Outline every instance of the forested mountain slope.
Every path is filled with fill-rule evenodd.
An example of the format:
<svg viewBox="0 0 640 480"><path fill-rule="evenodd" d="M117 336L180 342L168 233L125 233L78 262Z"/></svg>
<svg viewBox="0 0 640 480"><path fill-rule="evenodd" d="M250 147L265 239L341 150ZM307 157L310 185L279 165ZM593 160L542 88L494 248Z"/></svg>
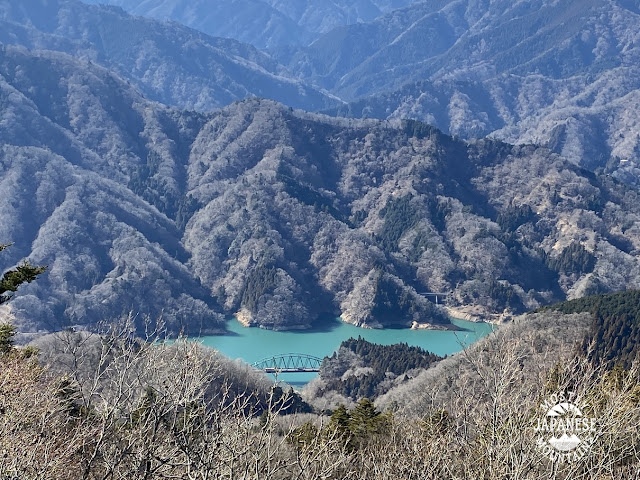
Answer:
<svg viewBox="0 0 640 480"><path fill-rule="evenodd" d="M638 185L640 176L639 57L640 8L627 0L508 2L452 0L419 3L395 10L368 23L337 27L307 47L283 46L271 50L286 67L269 55L237 41L211 37L174 23L164 23L127 15L118 8L88 5L71 0L28 0L17 3L0 2L0 42L63 51L104 65L130 81L148 97L168 104L204 111L252 96L274 99L293 107L362 117L419 119L463 138L491 136L510 143L544 145L589 170L600 169L627 183ZM299 23L325 21L352 11L387 10L403 5L338 2L257 2L217 2L214 9L197 2L166 1L129 4L124 8L158 18L174 18L183 22L223 26L237 31L217 32L238 38L259 32L269 39L279 38L272 28L289 37L274 42L295 43L306 36L296 33ZM292 23L282 28L274 15ZM355 102L344 107L338 98ZM318 92L320 87L333 93Z"/></svg>
<svg viewBox="0 0 640 480"><path fill-rule="evenodd" d="M288 64L302 76L315 79L346 98L354 98L400 86L412 80L437 79L488 79L500 74L524 76L534 73L553 79L589 74L594 75L622 66L632 66L638 54L638 6L625 0L571 0L563 2L517 0L478 1L462 0L438 0L418 3L389 13L369 23L341 27L320 38L307 48L300 48L291 52Z"/></svg>
<svg viewBox="0 0 640 480"><path fill-rule="evenodd" d="M231 38L262 48L292 43L304 45L310 42L313 37L311 33L285 14L262 0L217 1L145 0L112 0L106 1L90 0L85 3L118 5L132 14L156 19L161 21L172 20L213 36Z"/></svg>
<svg viewBox="0 0 640 480"><path fill-rule="evenodd" d="M175 214L185 203L182 194L184 178L184 140L205 121L200 116L178 113L146 101L122 81L101 68L77 61L65 55L48 53L32 54L23 49L0 47L0 182L2 193L0 236L3 241L17 243L1 257L2 269L27 256L49 266L47 274L23 290L10 305L23 332L60 329L67 326L108 320L131 311L139 315L139 326L147 313L155 322L161 315L173 332L184 326L193 331L220 330L221 316L211 310L209 296L183 262L189 257L180 243L181 231L173 220L153 206L150 201ZM144 186L136 184L135 180L148 162L157 169Z"/></svg>
<svg viewBox="0 0 640 480"><path fill-rule="evenodd" d="M593 316L589 332L582 343L583 353L595 364L608 369L615 368L631 369L640 358L640 291L636 290L610 294L606 294L586 297L564 302L541 309L542 312L557 311L566 314L588 312Z"/></svg>
<svg viewBox="0 0 640 480"><path fill-rule="evenodd" d="M477 406L482 410L499 405L500 412L506 414L512 407L520 415L527 415L530 410L522 405L529 405L541 396L555 394L563 388L554 389L553 371L580 370L580 366L585 360L576 361L577 350L574 346L581 341L588 332L591 319L590 313L565 314L555 311L522 316L472 345L466 350L442 360L403 382L397 380L398 385L379 397L376 402L380 409L392 408L407 414L416 416L439 409L457 414L465 404L472 410ZM573 388L590 378L583 369L583 376L575 375ZM487 402L489 398L496 403Z"/></svg>
<svg viewBox="0 0 640 480"><path fill-rule="evenodd" d="M588 77L578 76L567 79L551 79L537 74L525 76L503 75L483 81L463 80L437 80L433 82L423 81L409 84L396 91L365 98L331 111L332 114L370 118L413 118L436 125L448 133L467 138L477 138L489 135L510 143L544 145L574 162L592 170L598 169L632 185L640 184L640 138L638 134L640 97L637 80L640 76L637 66L617 68L597 76L591 81Z"/></svg>
<svg viewBox="0 0 640 480"><path fill-rule="evenodd" d="M218 0L211 1L197 0L89 0L85 3L105 3L119 6L134 14L164 20L173 20L213 36L231 38L254 45L258 48L275 47L283 45L307 45L321 35L338 26L370 21L388 11L414 3L416 0L336 0L331 2L324 0L244 0L240 1Z"/></svg>
<svg viewBox="0 0 640 480"><path fill-rule="evenodd" d="M501 380L505 400L511 395L535 395L535 390L525 391L546 371L547 387L562 378L558 373L564 368L586 368L592 370L592 378L598 375L607 376L619 385L628 380L637 381L637 363L640 351L638 341L640 334L640 293L637 289L618 293L587 296L549 306L521 316L460 353L440 361L434 366L425 369L407 381L395 380L398 384L378 399L379 407L386 408L393 405L408 413L419 415L436 404L452 405L464 390L472 395L488 386L498 387ZM489 372L501 372L491 379L484 374ZM508 385L517 385L518 392L510 391ZM474 397L474 402L480 401L481 397ZM434 393L424 396L425 391Z"/></svg>
<svg viewBox="0 0 640 480"><path fill-rule="evenodd" d="M201 166L193 194L205 204L209 189L226 194L195 215L184 238L197 264L211 254L209 248L202 252L191 242L202 233L202 225L216 225L215 243L230 247L229 255L242 257L237 241L247 242L246 222L268 218L273 230L265 234L273 250L269 261L286 264L302 250L318 271L319 285L331 291L338 291L344 317L363 310L355 300L371 293L381 261L385 269L421 291L453 292L449 299L454 304L481 304L498 313L507 308L515 311L559 297L604 289L619 289L634 283L637 260L634 227L616 225L621 217L635 223L635 194L605 177L595 177L543 149L532 147L515 148L495 142L481 141L469 145L453 140L421 124L348 123L309 116L301 117L263 102L254 114L255 104L245 103L236 111L228 110L220 116L233 114L233 125L244 121L241 156L237 154L238 144L220 147L221 120L213 120L216 142L206 144L213 164ZM234 265L222 263L224 302L234 301ZM255 205L254 189L271 188L268 198ZM257 128L269 119L272 134ZM292 279L300 278L300 272L290 269ZM252 151L254 160L250 162L246 150Z"/></svg>
<svg viewBox="0 0 640 480"><path fill-rule="evenodd" d="M593 175L540 147L514 147L487 139L469 143L455 140L424 124L337 119L296 111L270 101L248 100L207 115L169 109L146 100L103 68L60 54L7 47L0 50L2 173L3 203L0 241L16 241L12 255L1 258L6 268L24 257L50 266L48 277L22 289L12 306L22 325L35 330L53 323L91 323L129 311L164 315L175 328L190 319L189 329L218 328L220 316L212 311L237 312L248 322L271 328L305 328L322 312L341 314L345 321L367 326L409 326L414 322L448 327L448 319L421 294L447 291L450 305L479 305L489 312L516 311L587 292L616 290L639 284L640 207L636 193L610 178Z"/></svg>
<svg viewBox="0 0 640 480"><path fill-rule="evenodd" d="M416 4L390 13L370 23L344 27L324 36L305 49L282 49L280 58L302 77L326 87L345 100L355 100L354 104L339 111L344 114L381 118L412 118L434 124L447 132L469 138L490 135L510 143L546 145L574 162L590 169L603 168L627 182L638 183L640 155L639 119L640 89L640 8L637 2L624 0L516 1L493 1L443 0Z"/></svg>
<svg viewBox="0 0 640 480"><path fill-rule="evenodd" d="M252 96L274 99L295 107L314 110L335 105L335 100L291 77L284 68L270 57L251 46L230 39L214 38L176 23L166 23L129 15L119 8L88 5L75 0L26 0L18 2L2 0L0 4L0 43L15 44L34 49L47 49L64 52L105 66L128 80L149 98L171 105L204 111Z"/></svg>

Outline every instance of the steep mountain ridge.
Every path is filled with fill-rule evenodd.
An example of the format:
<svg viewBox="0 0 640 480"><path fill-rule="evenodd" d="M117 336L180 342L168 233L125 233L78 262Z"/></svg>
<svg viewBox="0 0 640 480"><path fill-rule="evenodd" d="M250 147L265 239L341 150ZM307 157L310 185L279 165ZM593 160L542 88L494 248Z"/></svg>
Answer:
<svg viewBox="0 0 640 480"><path fill-rule="evenodd" d="M90 0L85 3L106 3L119 6L133 14L163 20L171 19L213 36L231 38L251 44L258 48L271 48L286 45L307 45L321 35L338 26L370 21L388 11L414 3L416 0L337 0L329 2L322 0L246 0L229 2L224 0L209 1L163 0Z"/></svg>
<svg viewBox="0 0 640 480"><path fill-rule="evenodd" d="M121 81L100 67L79 62L65 55L46 52L35 54L13 47L0 47L1 144L3 205L2 210L2 239L17 242L2 258L3 269L26 256L49 266L48 273L32 285L26 286L10 306L24 332L53 330L76 324L92 324L132 312L140 315L138 325L142 325L144 316L149 315L154 322L162 317L171 331L221 331L222 317L210 308L216 304L183 264L187 255L179 240L180 234L176 224L142 198L180 199L181 164L176 162L179 143L172 136L188 135L189 128L203 121L198 116L182 115L147 101ZM158 167L152 178L163 190L134 192L126 185L144 163L152 158Z"/></svg>
<svg viewBox="0 0 640 480"><path fill-rule="evenodd" d="M574 162L591 170L599 169L629 184L638 185L640 177L638 166L640 151L640 137L637 131L640 120L637 113L640 100L640 93L635 80L640 74L636 66L618 68L604 73L587 86L580 77L556 80L537 75L519 76L503 76L481 82L467 81L450 81L420 82L408 85L394 92L373 96L330 111L333 114L355 117L389 119L413 118L438 126L448 133L466 138L489 136L514 144L533 144L544 145Z"/></svg>
<svg viewBox="0 0 640 480"><path fill-rule="evenodd" d="M306 49L283 51L281 58L303 77L325 86L343 98L355 100L352 104L338 109L339 114L380 118L411 118L434 124L446 132L469 138L489 135L509 143L545 145L576 163L592 170L601 169L628 183L638 185L640 154L638 106L639 101L640 17L637 3L614 0L592 0L588 2L476 2L444 1L418 4L391 13L368 24L346 27L322 38Z"/></svg>
<svg viewBox="0 0 640 480"><path fill-rule="evenodd" d="M215 37L231 38L262 48L290 43L305 44L312 39L312 34L276 8L261 0L243 0L230 2L197 0L193 1L158 0L147 0L135 1L113 0L106 2L92 0L85 2L97 4L105 3L119 6L132 14L152 18L163 21L170 20L175 21Z"/></svg>
<svg viewBox="0 0 640 480"><path fill-rule="evenodd" d="M63 51L99 62L128 79L150 98L183 108L206 110L252 96L271 98L294 107L349 115L380 118L410 118L434 124L446 132L466 138L489 136L514 144L541 144L589 169L602 171L635 186L640 179L639 92L638 77L640 14L633 1L613 0L554 2L547 0L527 2L448 0L418 3L397 9L373 21L336 28L305 48L287 45L270 50L287 68L265 53L235 41L209 37L174 23L166 24L128 16L116 8L89 6L70 1L29 0L17 6L5 0L0 6L4 19L0 41ZM311 2L291 3L272 1L272 7L280 8L283 15L309 19L329 8L366 8L352 2L324 4L323 9ZM168 1L139 3L141 9L176 12L206 21L208 15L193 13L204 5ZM237 6L232 13L267 30L271 22L248 14ZM306 82L331 90L335 96L300 82ZM386 2L379 10L402 6ZM338 97L356 102L344 107ZM231 4L219 1L216 8L227 8Z"/></svg>
<svg viewBox="0 0 640 480"><path fill-rule="evenodd" d="M196 212L185 229L185 246L193 255L194 270L228 310L244 309L247 320L277 326L281 306L303 318L316 309L310 302L302 310L296 300L307 295L333 307L347 320L357 324L388 324L392 310L402 312L401 318L419 320L414 311L423 305L417 292L450 291L450 304L479 304L494 312L517 311L555 298L601 289L617 289L635 281L637 240L632 229L615 226L622 215L632 224L635 220L635 194L604 177L595 177L543 149L480 141L470 144L454 141L426 125L411 123L350 122L292 111L272 103L251 101L217 112L196 138L190 155L189 192L204 207Z"/></svg>
<svg viewBox="0 0 640 480"><path fill-rule="evenodd" d="M433 2L424 2L394 11L369 23L342 27L322 37L308 47L299 49L288 61L292 69L332 90L347 100L390 89L415 80L452 78L462 80L468 78L483 80L504 73L524 76L535 72L550 78L565 78L581 74L597 74L616 66L633 65L638 56L638 15L616 0L600 0L556 2L541 0L535 2L502 0L498 1L441 0Z"/></svg>
<svg viewBox="0 0 640 480"><path fill-rule="evenodd" d="M5 0L0 2L0 42L33 48L59 51L102 64L128 80L149 98L179 107L206 111L252 96L271 98L295 107L312 110L336 105L335 99L312 88L288 74L285 68L270 57L251 46L230 39L214 38L175 23L165 23L129 15L117 7L87 5L75 0L26 0L18 3Z"/></svg>
<svg viewBox="0 0 640 480"><path fill-rule="evenodd" d="M591 174L541 147L515 147L488 139L465 143L420 122L349 120L301 112L267 100L246 100L207 115L172 109L150 102L104 68L58 53L5 46L0 51L0 82L3 202L0 241L15 241L15 251L1 257L5 269L26 256L34 263L50 265L48 276L21 290L11 306L22 328L30 331L79 323L90 324L133 311L154 317L161 314L172 330L211 331L221 327L221 313L236 313L248 323L277 329L308 328L321 313L340 314L345 321L364 326L410 326L416 322L439 328L451 328L446 315L426 298L425 292L447 292L450 307L476 306L486 313L518 312L556 299L635 286L639 279L640 213L637 193L609 177Z"/></svg>

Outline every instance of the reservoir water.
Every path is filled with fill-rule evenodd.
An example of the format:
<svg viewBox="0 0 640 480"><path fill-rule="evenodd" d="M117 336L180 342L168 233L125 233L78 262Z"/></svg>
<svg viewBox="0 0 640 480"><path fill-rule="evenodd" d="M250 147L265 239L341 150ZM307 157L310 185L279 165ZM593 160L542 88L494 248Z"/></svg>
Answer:
<svg viewBox="0 0 640 480"><path fill-rule="evenodd" d="M370 342L387 345L401 343L419 347L442 356L455 353L491 332L493 325L452 319L453 323L463 329L462 331L393 329L364 329L336 320L324 321L321 329L281 332L257 328L245 328L235 320L230 320L227 325L229 335L207 336L198 339L205 345L218 350L227 356L236 359L241 359L250 364L271 356L289 353L301 353L318 357L329 356L338 349L342 341L352 337L356 338L360 336ZM317 375L308 373L280 374L277 378L295 386L303 385Z"/></svg>

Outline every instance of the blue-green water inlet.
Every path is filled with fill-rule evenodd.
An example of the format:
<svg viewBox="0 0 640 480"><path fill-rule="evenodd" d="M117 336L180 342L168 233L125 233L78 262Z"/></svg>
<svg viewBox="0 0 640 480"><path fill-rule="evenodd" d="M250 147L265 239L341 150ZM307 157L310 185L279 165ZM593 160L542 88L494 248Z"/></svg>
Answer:
<svg viewBox="0 0 640 480"><path fill-rule="evenodd" d="M321 330L280 332L257 328L246 328L234 320L229 321L227 327L230 333L226 335L201 337L200 341L205 345L218 350L226 356L252 363L267 357L288 353L300 353L320 357L330 356L339 347L341 342L351 337L356 338L360 336L373 343L384 344L406 343L413 346L417 346L441 356L453 354L490 333L494 327L489 324L453 319L453 323L465 330L459 331L395 329L364 329L336 320ZM301 385L311 380L316 374L283 374L277 378L292 384Z"/></svg>

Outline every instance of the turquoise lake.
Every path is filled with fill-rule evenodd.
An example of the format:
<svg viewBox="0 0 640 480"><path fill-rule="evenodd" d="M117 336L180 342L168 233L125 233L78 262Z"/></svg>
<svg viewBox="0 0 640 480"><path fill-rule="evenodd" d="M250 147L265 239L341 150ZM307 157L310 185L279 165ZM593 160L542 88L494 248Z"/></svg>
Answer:
<svg viewBox="0 0 640 480"><path fill-rule="evenodd" d="M217 336L206 336L199 339L204 345L218 350L227 356L236 359L241 359L248 363L253 363L270 356L289 353L301 353L318 357L329 356L338 349L342 341L352 337L356 338L360 336L373 343L384 344L406 343L413 346L417 346L441 356L455 353L491 332L493 328L491 324L470 322L452 318L453 323L465 330L459 331L393 329L363 329L337 320L329 321L322 329L278 332L259 328L246 328L235 320L230 320L227 325L230 334ZM312 379L317 374L296 373L294 374L279 374L278 379L297 386L303 385Z"/></svg>

